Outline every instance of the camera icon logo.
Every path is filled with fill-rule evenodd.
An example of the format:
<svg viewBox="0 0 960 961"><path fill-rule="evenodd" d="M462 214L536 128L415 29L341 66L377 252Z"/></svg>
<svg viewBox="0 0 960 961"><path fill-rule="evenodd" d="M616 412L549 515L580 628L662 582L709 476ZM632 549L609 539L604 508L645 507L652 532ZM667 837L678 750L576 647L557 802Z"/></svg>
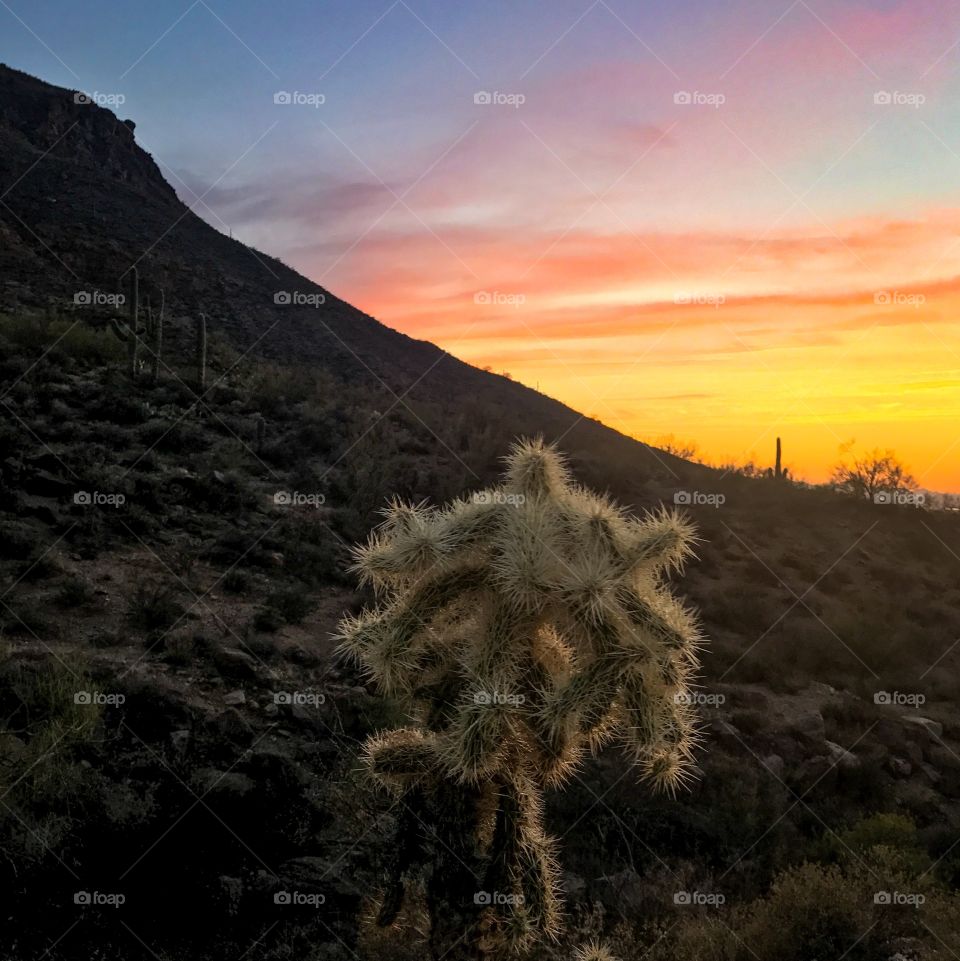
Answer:
<svg viewBox="0 0 960 961"><path fill-rule="evenodd" d="M275 505L282 506L289 506L292 502L292 498L290 493L286 491L277 491L274 495L273 500Z"/></svg>
<svg viewBox="0 0 960 961"><path fill-rule="evenodd" d="M293 702L293 695L289 692L278 692L274 694L274 703L278 705L291 705Z"/></svg>
<svg viewBox="0 0 960 961"><path fill-rule="evenodd" d="M474 894L474 904L480 906L488 906L492 904L492 897L489 892L481 891Z"/></svg>
<svg viewBox="0 0 960 961"><path fill-rule="evenodd" d="M874 105L890 105L892 102L892 94L887 91L877 91L874 95Z"/></svg>
<svg viewBox="0 0 960 961"><path fill-rule="evenodd" d="M490 92L486 91L479 91L474 94L474 104L479 105L490 105L492 102L492 96Z"/></svg>
<svg viewBox="0 0 960 961"><path fill-rule="evenodd" d="M874 903L878 905L890 905L892 902L892 898L890 892L884 891L879 891L874 894Z"/></svg>
<svg viewBox="0 0 960 961"><path fill-rule="evenodd" d="M886 306L892 304L892 295L887 291L877 291L874 296L874 304L880 306Z"/></svg>
<svg viewBox="0 0 960 961"><path fill-rule="evenodd" d="M674 93L673 101L677 105L690 105L692 102L692 96L690 92L686 91L678 91Z"/></svg>
<svg viewBox="0 0 960 961"><path fill-rule="evenodd" d="M892 503L892 494L888 491L879 491L874 494L874 504L883 505Z"/></svg>
<svg viewBox="0 0 960 961"><path fill-rule="evenodd" d="M90 905L92 902L92 898L90 893L85 891L74 892L73 899L74 904L84 906Z"/></svg>
<svg viewBox="0 0 960 961"><path fill-rule="evenodd" d="M485 291L481 291L474 294L474 303L477 305L490 305L492 302L492 298L490 293Z"/></svg>
<svg viewBox="0 0 960 961"><path fill-rule="evenodd" d="M90 292L86 291L81 291L74 294L74 304L78 306L89 306L92 302L92 296Z"/></svg>
<svg viewBox="0 0 960 961"><path fill-rule="evenodd" d="M492 704L492 698L489 692L482 691L474 694L474 704L481 706L488 706Z"/></svg>
<svg viewBox="0 0 960 961"><path fill-rule="evenodd" d="M688 506L692 504L692 495L686 491L676 491L673 499L675 505L682 506L686 505Z"/></svg>
<svg viewBox="0 0 960 961"><path fill-rule="evenodd" d="M274 294L274 303L277 305L290 305L292 301L292 296L290 292L284 291L279 291Z"/></svg>
<svg viewBox="0 0 960 961"><path fill-rule="evenodd" d="M292 897L290 892L285 891L275 892L273 898L275 905L290 905L292 901Z"/></svg>
<svg viewBox="0 0 960 961"><path fill-rule="evenodd" d="M691 904L692 900L690 893L685 891L681 891L674 894L673 899L675 905L686 906Z"/></svg>
<svg viewBox="0 0 960 961"><path fill-rule="evenodd" d="M75 92L74 97L74 103L80 105L89 105L93 103L93 98L82 92Z"/></svg>
<svg viewBox="0 0 960 961"><path fill-rule="evenodd" d="M292 95L286 91L281 91L274 93L273 98L274 104L281 105L288 105L292 103Z"/></svg>
<svg viewBox="0 0 960 961"><path fill-rule="evenodd" d="M86 691L83 691L74 693L74 703L78 705L91 705L93 702L93 697L91 693Z"/></svg>
<svg viewBox="0 0 960 961"><path fill-rule="evenodd" d="M86 491L79 491L74 494L73 500L75 505L84 506L89 506L92 502L92 498L90 493Z"/></svg>

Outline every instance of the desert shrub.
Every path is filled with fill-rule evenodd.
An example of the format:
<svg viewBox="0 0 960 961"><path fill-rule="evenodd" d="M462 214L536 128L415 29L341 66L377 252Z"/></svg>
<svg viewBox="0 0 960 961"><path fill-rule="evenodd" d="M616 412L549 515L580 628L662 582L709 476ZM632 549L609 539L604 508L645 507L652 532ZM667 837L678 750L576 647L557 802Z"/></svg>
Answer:
<svg viewBox="0 0 960 961"><path fill-rule="evenodd" d="M140 584L134 590L128 602L128 617L135 626L150 632L169 628L183 615L184 610L177 598L175 589L168 584L156 584L152 585Z"/></svg>
<svg viewBox="0 0 960 961"><path fill-rule="evenodd" d="M69 575L61 584L56 595L56 601L61 607L72 608L80 607L90 603L94 597L94 590L91 584L84 578L74 575Z"/></svg>
<svg viewBox="0 0 960 961"><path fill-rule="evenodd" d="M282 618L284 623L295 624L300 624L314 606L306 589L300 585L292 585L275 590L267 596L267 607L277 612Z"/></svg>
<svg viewBox="0 0 960 961"><path fill-rule="evenodd" d="M265 606L258 609L253 617L252 624L253 628L257 631L272 633L283 627L286 622L282 614L274 608Z"/></svg>
<svg viewBox="0 0 960 961"><path fill-rule="evenodd" d="M227 572L219 582L219 586L228 594L237 595L245 593L249 590L251 583L250 575L244 570L234 569Z"/></svg>

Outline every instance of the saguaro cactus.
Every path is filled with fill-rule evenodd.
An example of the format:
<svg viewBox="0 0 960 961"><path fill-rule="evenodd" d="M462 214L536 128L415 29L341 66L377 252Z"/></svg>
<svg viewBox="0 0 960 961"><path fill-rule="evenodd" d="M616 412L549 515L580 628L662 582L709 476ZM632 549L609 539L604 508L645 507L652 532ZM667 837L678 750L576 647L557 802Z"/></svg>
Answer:
<svg viewBox="0 0 960 961"><path fill-rule="evenodd" d="M781 453L782 455L781 441L780 437L776 437L776 450L775 473L775 478L779 480L783 478L783 473L781 463Z"/></svg>
<svg viewBox="0 0 960 961"><path fill-rule="evenodd" d="M128 370L132 378L137 377L140 340L143 329L139 324L139 280L137 267L130 268L130 293L128 309L129 313L128 320L125 326L117 318L111 319L111 326L115 334L127 344L128 360Z"/></svg>
<svg viewBox="0 0 960 961"><path fill-rule="evenodd" d="M196 355L197 377L198 385L201 390L205 389L206 381L207 336L206 318L205 314L200 313L196 325Z"/></svg>
<svg viewBox="0 0 960 961"><path fill-rule="evenodd" d="M382 733L365 744L364 759L375 780L401 795L404 813L392 851L392 873L377 921L384 926L396 920L404 898L403 880L424 867L432 955L449 959L504 958L558 929L559 914L555 845L542 826L543 789L562 782L590 750L615 737L624 743L645 779L673 792L688 775L696 735L688 686L695 670L700 637L693 616L666 588L663 573L681 565L693 546L692 528L679 516L665 511L638 519L574 484L555 448L527 440L511 449L502 485L440 509L392 502L384 524L355 554L355 571L378 592L379 606L340 623L342 650L356 658L385 693L401 699L413 720L412 726Z"/></svg>
<svg viewBox="0 0 960 961"><path fill-rule="evenodd" d="M159 291L160 302L158 313L154 317L152 299L148 300L147 311L147 335L152 345L153 356L152 361L152 379L155 384L159 379L163 341L163 331L165 300L165 295L162 287Z"/></svg>

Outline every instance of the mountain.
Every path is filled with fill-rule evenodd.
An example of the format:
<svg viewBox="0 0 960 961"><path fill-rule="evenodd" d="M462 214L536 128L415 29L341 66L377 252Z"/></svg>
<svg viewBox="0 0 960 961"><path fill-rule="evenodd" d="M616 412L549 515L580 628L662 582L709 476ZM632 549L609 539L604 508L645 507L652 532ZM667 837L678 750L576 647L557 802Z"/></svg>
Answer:
<svg viewBox="0 0 960 961"><path fill-rule="evenodd" d="M490 484L511 441L537 432L558 443L579 482L610 492L632 511L683 503L701 537L695 562L671 576L673 590L699 610L707 637L698 707L704 723L700 781L676 800L640 789L617 751L604 752L548 800L547 827L561 839L569 922L562 943L537 955L538 961L566 961L583 942L602 935L622 958L857 958L936 958L959 949L960 720L955 699L960 653L960 516L859 500L789 482L706 468L636 442L542 395L389 329L271 258L218 233L184 206L136 140L133 123L18 71L0 66L0 734L0 877L9 921L0 932L0 958L325 959L426 959L419 903L410 894L397 927L381 932L372 924L400 811L358 775L357 750L367 734L403 723L402 710L336 655L331 635L339 618L373 600L350 575L347 546L368 534L388 496L443 502ZM165 303L161 362L152 376L152 341L133 376L110 325L118 312L75 302L78 292L127 290L136 263L143 305ZM276 304L283 291L324 296L319 308ZM204 380L194 341L201 312L209 334ZM889 910L883 892L914 897L903 910Z"/></svg>

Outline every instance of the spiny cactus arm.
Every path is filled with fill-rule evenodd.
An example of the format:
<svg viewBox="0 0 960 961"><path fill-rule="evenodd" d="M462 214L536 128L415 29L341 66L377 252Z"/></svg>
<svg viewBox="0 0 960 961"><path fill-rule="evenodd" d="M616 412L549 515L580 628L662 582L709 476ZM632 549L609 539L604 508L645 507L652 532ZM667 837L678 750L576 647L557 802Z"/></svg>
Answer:
<svg viewBox="0 0 960 961"><path fill-rule="evenodd" d="M652 673L648 672L646 676L634 675L625 686L622 696L623 722L623 735L626 742L633 750L643 779L651 781L655 787L672 794L690 778L691 760L698 738L692 713L687 706L669 695Z"/></svg>
<svg viewBox="0 0 960 961"><path fill-rule="evenodd" d="M468 697L458 705L450 726L448 735L444 740L444 758L448 769L459 781L475 785L499 772L503 764L510 723L510 712L506 705L498 703L480 703L473 697Z"/></svg>
<svg viewBox="0 0 960 961"><path fill-rule="evenodd" d="M405 728L385 732L372 737L365 743L362 758L365 767L378 783L395 790L407 790L415 783L441 776L443 771L442 761L435 740L418 730Z"/></svg>
<svg viewBox="0 0 960 961"><path fill-rule="evenodd" d="M655 513L649 513L641 520L629 522L625 527L625 543L621 550L621 557L625 572L634 571L640 568L651 567L656 570L681 570L686 559L692 555L697 541L692 524L682 515L674 511L664 509Z"/></svg>
<svg viewBox="0 0 960 961"><path fill-rule="evenodd" d="M555 449L545 444L541 437L530 440L522 440L513 445L507 455L504 487L506 492L523 495L529 498L542 498L560 494L570 485L570 475L563 460Z"/></svg>
<svg viewBox="0 0 960 961"><path fill-rule="evenodd" d="M617 593L617 600L623 613L635 632L635 642L653 649L663 648L686 652L691 659L692 663L696 663L696 652L704 642L695 616L666 591L646 591L641 593L628 586L622 586Z"/></svg>

